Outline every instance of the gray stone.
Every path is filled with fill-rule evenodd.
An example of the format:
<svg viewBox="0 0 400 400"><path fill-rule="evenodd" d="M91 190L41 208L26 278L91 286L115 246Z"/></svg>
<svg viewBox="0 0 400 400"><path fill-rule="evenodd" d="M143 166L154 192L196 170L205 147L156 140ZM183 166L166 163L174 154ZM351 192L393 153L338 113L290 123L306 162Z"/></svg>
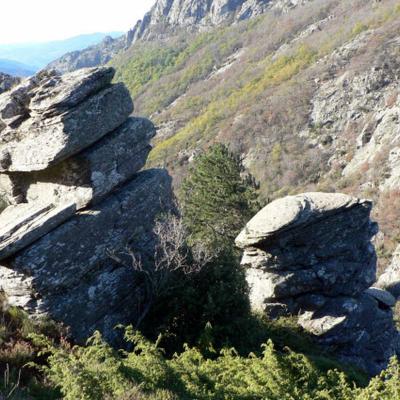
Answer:
<svg viewBox="0 0 400 400"><path fill-rule="evenodd" d="M76 106L90 96L96 93L110 84L114 76L115 72L113 68L91 68L93 69L80 70L70 74L51 76L42 82L38 89L34 91L29 107L29 109L35 113L40 113L43 117L60 114Z"/></svg>
<svg viewBox="0 0 400 400"><path fill-rule="evenodd" d="M4 292L9 304L23 308L33 318L48 316L70 327L70 332L76 340L83 342L96 330L100 330L106 339L116 345L118 336L114 328L118 324L134 323L137 318L136 311L144 290L134 269L129 263L121 265L110 257L110 253L123 252L137 241L151 252L154 244L154 222L158 215L173 208L171 179L165 170L152 170L140 172L151 149L150 142L155 133L155 127L149 120L142 118L128 118L134 106L127 90L123 84L111 85L114 69L101 68L85 70L61 76L53 71L44 71L22 82L19 86L0 96L0 237L0 290ZM10 205L4 208L4 200Z"/></svg>
<svg viewBox="0 0 400 400"><path fill-rule="evenodd" d="M247 225L236 240L237 245L244 249L242 263L246 268L246 276L250 289L250 299L253 309L263 312L271 318L289 314L299 316L299 323L318 343L331 347L339 358L362 368L372 375L379 373L387 364L390 358L399 351L399 335L396 329L391 309L396 301L390 293L371 286L376 280L376 255L371 240L377 232L377 225L370 220L371 202L339 194L307 193L300 195L287 197L273 202L260 211Z"/></svg>
<svg viewBox="0 0 400 400"><path fill-rule="evenodd" d="M49 203L28 203L15 206L10 206L0 213L0 260L8 257L32 243L37 239L49 232L63 222L75 214L76 209L76 205L70 201L57 205Z"/></svg>
<svg viewBox="0 0 400 400"><path fill-rule="evenodd" d="M389 292L379 288L373 287L371 287L365 291L365 293L374 298L380 303L387 306L388 307L394 307L396 303L396 298Z"/></svg>
<svg viewBox="0 0 400 400"><path fill-rule="evenodd" d="M0 270L0 285L7 295L10 303L22 307L32 315L39 316L47 315L70 326L72 334L77 340L84 340L97 329L101 330L107 339L113 340L115 336L114 326L118 323L127 323L134 318L135 291L138 290L133 268L129 266L116 265L109 256L109 252L124 250L136 241L150 241L153 222L161 212L170 209L172 200L171 179L165 170L148 170L141 173L118 191L96 206L78 213L69 220L17 254L17 256L3 264Z"/></svg>
<svg viewBox="0 0 400 400"><path fill-rule="evenodd" d="M256 245L268 239L269 237L277 235L291 229L313 223L317 220L353 207L361 204L367 207L371 208L371 202L364 200L360 200L344 194L312 193L308 193L296 196L289 196L275 201L269 204L254 217L236 239L236 245L241 248Z"/></svg>
<svg viewBox="0 0 400 400"><path fill-rule="evenodd" d="M388 360L397 353L399 334L396 329L391 308L382 309L371 296L365 294L356 298L350 297L339 297L331 299L321 308L315 311L309 311L300 315L299 322L304 329L316 336L321 344L335 347L335 352L343 361L357 365L372 375L378 374L382 369L386 368Z"/></svg>
<svg viewBox="0 0 400 400"><path fill-rule="evenodd" d="M78 210L84 207L90 202L96 202L102 199L116 187L133 177L145 164L148 154L151 149L150 141L155 134L155 127L149 120L141 118L130 118L125 123L92 146L74 156L43 171L24 173L11 172L7 174L0 175L0 196L7 198L10 204L39 201L49 203L74 202Z"/></svg>
<svg viewBox="0 0 400 400"><path fill-rule="evenodd" d="M1 94L9 90L20 82L20 78L11 76L12 75L5 74L0 72L0 94Z"/></svg>
<svg viewBox="0 0 400 400"><path fill-rule="evenodd" d="M379 278L375 286L376 286L389 292L398 300L400 297L400 244L395 251L393 255L392 262L384 272Z"/></svg>
<svg viewBox="0 0 400 400"><path fill-rule="evenodd" d="M79 152L92 144L122 124L128 117L133 110L133 105L128 91L122 83L104 89L65 113L44 119L38 116L26 119L17 129L6 128L0 135L0 151L3 155L0 172L16 171L21 172L42 170Z"/></svg>

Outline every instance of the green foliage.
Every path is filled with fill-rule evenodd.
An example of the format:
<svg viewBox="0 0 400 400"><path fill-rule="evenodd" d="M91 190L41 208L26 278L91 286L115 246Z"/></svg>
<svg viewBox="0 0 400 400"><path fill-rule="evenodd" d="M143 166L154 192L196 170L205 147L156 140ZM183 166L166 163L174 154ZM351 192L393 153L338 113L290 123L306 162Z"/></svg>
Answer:
<svg viewBox="0 0 400 400"><path fill-rule="evenodd" d="M136 94L141 90L143 86L149 82L154 81L160 78L161 74L174 65L179 54L179 50L166 46L148 45L141 50L140 57L134 57L125 64L123 70L122 68L117 70L116 79L118 81L123 81L132 93Z"/></svg>
<svg viewBox="0 0 400 400"><path fill-rule="evenodd" d="M225 145L218 144L213 146L205 153L197 157L192 166L187 177L183 183L180 195L184 223L188 228L192 241L199 241L206 244L211 250L218 251L228 249L232 247L236 236L258 209L256 186L251 176L243 176L244 170L240 157L232 153Z"/></svg>
<svg viewBox="0 0 400 400"><path fill-rule="evenodd" d="M85 348L75 347L57 346L40 336L35 337L36 345L41 345L44 352L49 353L48 366L42 368L49 380L61 389L65 399L84 400L117 399L208 400L358 400L398 400L400 391L399 364L397 360L393 359L388 369L379 376L372 379L369 385L365 388L358 386L343 373L335 369L323 371L307 356L292 351L286 348L279 352L270 340L264 345L259 355L251 354L246 357L241 356L233 349L225 349L211 357L205 357L198 348L187 346L183 352L167 359L158 345L148 341L141 335L128 328L126 338L133 347L132 351L116 353L96 334Z"/></svg>
<svg viewBox="0 0 400 400"><path fill-rule="evenodd" d="M48 387L40 381L39 377L35 374L26 365L31 362L38 361L37 350L29 338L31 334L43 334L53 338L58 338L62 329L54 323L46 320L34 321L28 318L27 314L21 310L15 307L8 307L7 309L3 303L5 299L0 293L0 386L0 399L3 394L8 399L16 400L29 398L43 400L58 398L59 392Z"/></svg>

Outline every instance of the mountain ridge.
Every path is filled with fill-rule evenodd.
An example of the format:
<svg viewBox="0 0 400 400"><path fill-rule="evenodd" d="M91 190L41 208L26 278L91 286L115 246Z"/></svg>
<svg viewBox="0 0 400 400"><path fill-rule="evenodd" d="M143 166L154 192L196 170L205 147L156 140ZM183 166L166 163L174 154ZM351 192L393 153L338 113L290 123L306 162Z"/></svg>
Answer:
<svg viewBox="0 0 400 400"><path fill-rule="evenodd" d="M217 26L228 25L259 16L270 9L279 12L286 12L295 7L313 0L199 0L195 1L189 0L158 0L148 13L130 30L122 37L93 46L78 52L71 52L50 63L48 67L63 73L86 67L92 67L105 64L119 53L128 49L141 39L146 41L174 36L178 32L184 30L192 32L207 30Z"/></svg>

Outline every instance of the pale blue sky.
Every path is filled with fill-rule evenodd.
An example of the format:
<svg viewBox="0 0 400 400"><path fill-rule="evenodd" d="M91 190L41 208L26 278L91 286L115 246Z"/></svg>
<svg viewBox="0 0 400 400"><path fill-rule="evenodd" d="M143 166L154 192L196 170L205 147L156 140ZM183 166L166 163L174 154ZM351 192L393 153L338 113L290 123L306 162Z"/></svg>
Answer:
<svg viewBox="0 0 400 400"><path fill-rule="evenodd" d="M37 0L1 0L0 44L57 40L85 33L121 31L128 31L151 7L156 0Z"/></svg>

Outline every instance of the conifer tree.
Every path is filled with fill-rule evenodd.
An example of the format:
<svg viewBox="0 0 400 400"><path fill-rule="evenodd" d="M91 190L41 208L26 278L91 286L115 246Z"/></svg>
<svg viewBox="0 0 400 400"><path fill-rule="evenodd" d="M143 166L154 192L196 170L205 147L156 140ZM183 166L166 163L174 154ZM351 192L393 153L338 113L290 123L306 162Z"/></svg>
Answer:
<svg viewBox="0 0 400 400"><path fill-rule="evenodd" d="M239 156L233 153L223 144L217 144L210 148L208 152L198 156L190 170L188 176L183 183L181 193L181 202L184 221L191 235L192 239L201 241L213 249L225 250L233 247L235 237L259 208L257 201L257 186L254 179L249 174L245 175L242 161Z"/></svg>

